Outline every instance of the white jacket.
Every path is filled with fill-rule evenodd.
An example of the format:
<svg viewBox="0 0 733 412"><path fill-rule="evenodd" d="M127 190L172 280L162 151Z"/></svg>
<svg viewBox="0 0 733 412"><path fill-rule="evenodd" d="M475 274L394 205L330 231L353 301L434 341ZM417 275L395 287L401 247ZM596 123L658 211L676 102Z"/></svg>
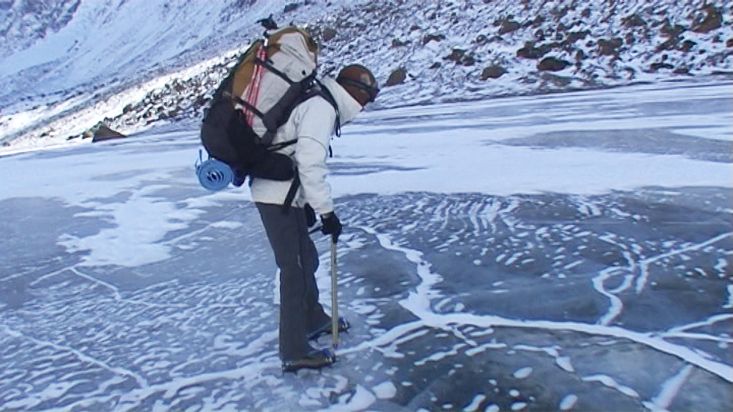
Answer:
<svg viewBox="0 0 733 412"><path fill-rule="evenodd" d="M318 215L322 215L333 211L334 209L330 186L327 181L328 170L326 163L329 151L330 140L334 132L336 114L332 105L319 95L299 104L293 111L287 122L279 128L272 144L298 139L297 143L283 148L278 152L291 156L298 170L301 183L292 205L302 207L308 202ZM259 203L282 205L293 181L277 181L255 177L250 184L252 200ZM325 78L321 82L332 94L338 106L341 125L346 124L355 118L362 108L356 100L332 78Z"/></svg>

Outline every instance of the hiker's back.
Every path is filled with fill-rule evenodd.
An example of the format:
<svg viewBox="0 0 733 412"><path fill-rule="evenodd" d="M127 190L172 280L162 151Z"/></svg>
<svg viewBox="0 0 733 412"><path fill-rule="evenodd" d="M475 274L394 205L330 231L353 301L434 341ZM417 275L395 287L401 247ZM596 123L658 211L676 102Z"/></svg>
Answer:
<svg viewBox="0 0 733 412"><path fill-rule="evenodd" d="M314 96L297 105L286 122L278 130L273 140L273 144L277 144L298 139L296 144L282 148L277 152L293 158L295 165L301 172L301 178L307 179L311 178L324 179L327 172L325 165L326 158L337 115L333 105L321 96ZM283 204L291 185L291 181L278 181L269 179L255 178L250 182L252 198L255 202L271 204ZM304 201L299 190L294 199L294 205L300 207L304 206ZM312 194L317 197L326 199L330 198L330 190L325 193ZM307 187L313 187L307 181L302 183ZM318 170L313 171L314 165Z"/></svg>

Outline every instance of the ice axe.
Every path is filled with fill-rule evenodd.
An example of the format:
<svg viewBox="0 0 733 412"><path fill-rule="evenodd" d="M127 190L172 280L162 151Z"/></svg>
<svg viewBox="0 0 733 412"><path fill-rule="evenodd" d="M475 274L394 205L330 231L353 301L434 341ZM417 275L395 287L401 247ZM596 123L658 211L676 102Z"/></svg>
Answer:
<svg viewBox="0 0 733 412"><path fill-rule="evenodd" d="M332 310L332 322L331 326L332 330L332 344L334 351L338 344L339 322L338 312L337 291L337 246L336 242L332 240L331 245L331 288Z"/></svg>

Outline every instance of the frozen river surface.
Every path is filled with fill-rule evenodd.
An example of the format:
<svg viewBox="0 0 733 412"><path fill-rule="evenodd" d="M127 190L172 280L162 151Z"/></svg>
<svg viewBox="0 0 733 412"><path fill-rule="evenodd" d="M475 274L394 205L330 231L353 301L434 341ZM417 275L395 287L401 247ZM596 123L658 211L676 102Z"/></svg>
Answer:
<svg viewBox="0 0 733 412"><path fill-rule="evenodd" d="M0 410L471 410L683 410L728 411L733 403L733 270L730 263L733 252L733 100L730 83L651 86L530 98L519 98L369 112L335 141L331 180L346 230L338 251L340 311L355 325L343 338L337 365L322 371L283 376L279 370L274 263L255 209L242 189L211 194L198 187L191 168L197 155L196 130L149 134L127 141L0 157ZM329 260L327 239L318 236L322 301L329 306Z"/></svg>

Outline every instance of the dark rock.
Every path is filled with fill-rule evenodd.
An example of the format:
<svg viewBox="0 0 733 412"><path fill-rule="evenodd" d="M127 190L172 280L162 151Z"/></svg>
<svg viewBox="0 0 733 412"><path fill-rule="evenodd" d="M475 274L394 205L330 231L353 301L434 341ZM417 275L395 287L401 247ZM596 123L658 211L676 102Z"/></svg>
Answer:
<svg viewBox="0 0 733 412"><path fill-rule="evenodd" d="M292 11L295 11L298 7L299 9L300 4L296 3L290 3L286 5L285 4L283 11L284 13L288 13Z"/></svg>
<svg viewBox="0 0 733 412"><path fill-rule="evenodd" d="M674 66L668 63L661 62L659 63L654 63L650 65L650 70L654 72L655 72L661 69L670 69L668 70L674 69Z"/></svg>
<svg viewBox="0 0 733 412"><path fill-rule="evenodd" d="M527 23L525 23L525 27L530 26L535 28L540 27L546 20L544 16L538 15L532 20Z"/></svg>
<svg viewBox="0 0 733 412"><path fill-rule="evenodd" d="M630 46L634 44L636 39L635 38L633 33L629 32L627 32L625 36L625 44Z"/></svg>
<svg viewBox="0 0 733 412"><path fill-rule="evenodd" d="M671 50L676 49L680 40L678 37L673 37L660 44L656 49L657 53L658 52L666 50Z"/></svg>
<svg viewBox="0 0 733 412"><path fill-rule="evenodd" d="M474 42L478 44L483 45L488 43L488 39L486 35L481 34L479 35L478 35L474 41Z"/></svg>
<svg viewBox="0 0 733 412"><path fill-rule="evenodd" d="M600 55L605 56L618 56L619 50L623 43L623 39L616 37L618 38L606 39L598 39L598 51Z"/></svg>
<svg viewBox="0 0 733 412"><path fill-rule="evenodd" d="M572 64L564 60L553 57L548 57L541 60L537 66L537 69L541 71L558 71L562 70Z"/></svg>
<svg viewBox="0 0 733 412"><path fill-rule="evenodd" d="M691 40L686 40L682 42L680 46L680 50L684 52L688 52L694 48L697 44L697 43Z"/></svg>
<svg viewBox="0 0 733 412"><path fill-rule="evenodd" d="M701 16L695 19L692 27L692 31L699 33L707 33L713 30L720 28L722 25L722 17L721 10L711 5L707 5L701 10L705 13L705 17Z"/></svg>
<svg viewBox="0 0 733 412"><path fill-rule="evenodd" d="M429 34L424 36L422 41L423 45L424 45L430 42L430 41L434 41L439 42L445 39L445 36L441 34Z"/></svg>
<svg viewBox="0 0 733 412"><path fill-rule="evenodd" d="M116 131L111 129L107 126L103 124L100 124L93 133L93 137L92 142L97 142L121 138L125 138L126 136Z"/></svg>
<svg viewBox="0 0 733 412"><path fill-rule="evenodd" d="M323 30L322 35L322 39L325 43L326 42L330 41L335 38L338 33L335 29L328 27Z"/></svg>
<svg viewBox="0 0 733 412"><path fill-rule="evenodd" d="M552 49L552 45L545 44L535 48L534 42L526 42L523 48L519 49L515 54L519 57L531 59L538 59L545 55Z"/></svg>
<svg viewBox="0 0 733 412"><path fill-rule="evenodd" d="M580 31L575 31L567 33L567 37L565 43L568 44L572 44L580 40L584 39L590 34L590 30L582 30Z"/></svg>
<svg viewBox="0 0 733 412"><path fill-rule="evenodd" d="M464 56L465 57L461 60L461 64L465 66L472 66L476 63L476 59L472 54L468 54Z"/></svg>
<svg viewBox="0 0 733 412"><path fill-rule="evenodd" d="M447 60L453 61L457 63L460 63L463 57L465 56L466 52L465 50L457 48L454 48L451 54L445 57L446 61Z"/></svg>
<svg viewBox="0 0 733 412"><path fill-rule="evenodd" d="M591 12L590 8L587 8L582 11L581 16L584 18L589 18L591 16Z"/></svg>
<svg viewBox="0 0 733 412"><path fill-rule="evenodd" d="M670 19L666 19L661 29L661 33L666 36L672 38L677 37L688 29L686 27L678 24L671 24Z"/></svg>
<svg viewBox="0 0 733 412"><path fill-rule="evenodd" d="M685 75L689 74L689 69L686 67L677 67L673 72L674 74L678 74Z"/></svg>
<svg viewBox="0 0 733 412"><path fill-rule="evenodd" d="M641 18L638 14L633 14L624 18L623 19L623 25L627 28L637 27L641 27L645 25L646 24L645 20Z"/></svg>
<svg viewBox="0 0 733 412"><path fill-rule="evenodd" d="M432 69L436 69L441 67L443 65L439 62L435 62L428 68Z"/></svg>
<svg viewBox="0 0 733 412"><path fill-rule="evenodd" d="M476 59L473 55L469 54L464 49L454 48L451 54L445 57L446 60L454 61L456 64L460 64L466 66L471 66L476 63Z"/></svg>
<svg viewBox="0 0 733 412"><path fill-rule="evenodd" d="M584 51L579 49L578 51L577 49L575 56L576 62L580 62L586 58L586 55Z"/></svg>
<svg viewBox="0 0 733 412"><path fill-rule="evenodd" d="M407 76L407 72L405 68L398 68L392 72L385 83L386 87L394 86L400 84L404 83Z"/></svg>
<svg viewBox="0 0 733 412"><path fill-rule="evenodd" d="M731 48L733 48L733 37L731 38L729 38L726 43L726 47Z"/></svg>
<svg viewBox="0 0 733 412"><path fill-rule="evenodd" d="M494 79L498 78L508 72L501 66L497 65L493 65L485 68L482 72L481 76L481 80Z"/></svg>
<svg viewBox="0 0 733 412"><path fill-rule="evenodd" d="M408 44L408 42L404 42L399 39L393 39L391 45L392 48L395 48L404 46Z"/></svg>
<svg viewBox="0 0 733 412"><path fill-rule="evenodd" d="M498 34L502 35L513 32L517 30L521 27L520 23L519 23L514 20L509 18L510 19L505 19L501 21L500 28Z"/></svg>

